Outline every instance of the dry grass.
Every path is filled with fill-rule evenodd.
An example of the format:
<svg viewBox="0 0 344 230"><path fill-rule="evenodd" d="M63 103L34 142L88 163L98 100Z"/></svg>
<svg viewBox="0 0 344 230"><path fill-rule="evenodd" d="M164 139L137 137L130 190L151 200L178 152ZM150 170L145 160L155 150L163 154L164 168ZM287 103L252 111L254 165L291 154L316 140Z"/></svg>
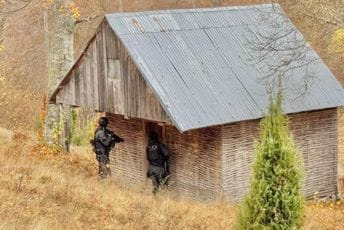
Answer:
<svg viewBox="0 0 344 230"><path fill-rule="evenodd" d="M144 192L138 192L133 189L127 189L118 185L113 180L97 181L97 167L93 154L86 150L74 150L73 154L61 155L43 155L32 154L33 140L27 137L25 141L18 140L9 145L1 144L0 156L0 229L229 229L233 228L236 208L220 202L208 204L193 203L171 199L168 195L164 194L154 197ZM344 205L340 203L323 204L311 203L307 207L307 215L305 223L305 229L344 229Z"/></svg>

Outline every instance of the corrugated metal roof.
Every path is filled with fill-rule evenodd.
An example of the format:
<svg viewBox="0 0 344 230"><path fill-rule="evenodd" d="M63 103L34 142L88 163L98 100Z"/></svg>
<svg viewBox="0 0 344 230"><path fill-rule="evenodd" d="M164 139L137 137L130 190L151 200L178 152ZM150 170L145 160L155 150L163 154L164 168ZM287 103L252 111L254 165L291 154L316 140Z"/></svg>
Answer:
<svg viewBox="0 0 344 230"><path fill-rule="evenodd" d="M285 15L279 6L275 4L260 5L239 7L226 7L207 9L191 9L112 14L106 15L107 20L114 31L127 49L131 57L167 112L171 119L180 131L252 119L260 118L267 107L269 98L264 79L271 74L272 69L277 72L272 75L281 74L285 67L273 69L281 63L288 63L288 71L284 72L286 77L283 83L285 90L285 97L284 109L285 113L291 113L337 107L344 104L344 95L342 87L318 56L309 46L300 46L304 41L302 36ZM307 90L299 97L299 86L307 86ZM274 47L280 49L272 52L264 52L265 47ZM279 38L271 41L271 37Z"/></svg>

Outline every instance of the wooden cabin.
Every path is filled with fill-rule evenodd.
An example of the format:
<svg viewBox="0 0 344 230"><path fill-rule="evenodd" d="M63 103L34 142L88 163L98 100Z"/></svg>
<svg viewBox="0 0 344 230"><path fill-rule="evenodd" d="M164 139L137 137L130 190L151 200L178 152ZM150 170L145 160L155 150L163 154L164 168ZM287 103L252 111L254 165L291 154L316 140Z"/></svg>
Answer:
<svg viewBox="0 0 344 230"><path fill-rule="evenodd" d="M62 103L79 107L86 107L105 112L110 119L109 127L117 134L125 139L124 143L119 144L111 156L112 176L125 183L140 186L147 183L146 175L147 165L145 154L148 133L152 130L158 131L160 140L166 144L171 153L171 190L180 196L200 200L214 200L222 196L230 202L241 201L248 188L254 154L254 140L258 134L258 123L267 107L269 95L261 79L267 79L270 65L284 60L291 55L283 51L277 55L268 55L263 61L255 62L252 57L259 57L260 51L251 47L258 38L258 32L267 35L292 29L293 31L279 38L288 43L297 38L304 41L302 36L285 15L279 5L255 5L257 6L228 7L205 9L191 9L113 14L107 15L84 50L51 97L51 103ZM338 152L337 107L344 104L343 88L314 51L307 45L305 58L312 59L307 65L301 65L308 60L295 59L290 62L291 68L284 73L286 77L282 83L284 90L284 110L290 117L290 129L293 134L297 147L303 158L305 171L304 192L307 197L312 197L316 191L320 197L337 194L337 156ZM304 93L299 94L299 87L305 83L305 73L311 74L312 78ZM273 25L279 23L278 27Z"/></svg>

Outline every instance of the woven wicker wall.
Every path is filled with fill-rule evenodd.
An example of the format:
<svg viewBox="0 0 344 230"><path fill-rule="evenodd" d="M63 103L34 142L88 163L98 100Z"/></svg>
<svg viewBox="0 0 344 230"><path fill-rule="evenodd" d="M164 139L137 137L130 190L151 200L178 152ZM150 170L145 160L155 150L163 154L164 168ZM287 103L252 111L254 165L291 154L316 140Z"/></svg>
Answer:
<svg viewBox="0 0 344 230"><path fill-rule="evenodd" d="M237 202L241 200L248 188L254 152L254 138L258 136L258 121L248 121L234 124L195 130L180 134L174 126L165 126L165 134L164 141L171 153L171 178L170 188L176 194L185 198L204 201L216 199L223 193L230 202ZM290 128L294 136L296 145L303 157L305 167L304 192L307 197L313 197L314 193L318 191L318 196L327 196L337 193L337 154L338 150L337 129L337 113L335 109L290 115ZM147 169L145 150L146 142L145 138L144 121L136 119L125 120L122 116L111 114L109 127L117 134L125 139L124 143L118 144L111 156L111 167L114 177L127 184L142 185L146 182L145 174Z"/></svg>
<svg viewBox="0 0 344 230"><path fill-rule="evenodd" d="M258 133L258 121L249 121L247 122L242 122L223 126L222 131L222 145L223 155L222 159L223 165L223 186L224 194L228 200L232 202L236 202L240 201L244 197L244 193L247 189L249 185L249 180L251 173L251 166L253 161L254 143L254 139Z"/></svg>
<svg viewBox="0 0 344 230"><path fill-rule="evenodd" d="M171 179L170 188L175 193L185 198L196 200L213 200L219 197L222 190L221 187L222 182L221 177L221 161L220 146L221 131L220 127L214 127L192 131L181 134L172 126L167 126L165 130L165 142L171 153Z"/></svg>
<svg viewBox="0 0 344 230"><path fill-rule="evenodd" d="M134 119L127 120L122 117L124 116L109 114L107 114L110 119L109 125L109 129L115 132L118 136L122 137L125 141L116 145L115 149L111 153L110 159L112 175L117 179L123 183L133 185L143 185L146 180L145 147L145 139L143 130L143 121Z"/></svg>
<svg viewBox="0 0 344 230"><path fill-rule="evenodd" d="M318 192L317 197L332 195L337 194L337 156L338 152L337 127L337 113L336 108L332 110L327 110L298 114L291 117L291 123L290 127L293 133L296 144L303 156L304 166L306 173L304 184L304 192L307 197L313 197L315 192Z"/></svg>
<svg viewBox="0 0 344 230"><path fill-rule="evenodd" d="M303 157L305 171L304 188L304 192L307 197L312 197L316 191L319 196L326 196L335 194L337 190L337 127L337 114L335 109L331 110L327 110L312 112L301 113L290 116L290 129L293 133L296 145ZM258 121L249 121L223 126L223 140L222 144L223 152L223 179L224 193L227 199L232 202L239 202L244 196L246 191L248 190L254 151L254 139L258 134Z"/></svg>

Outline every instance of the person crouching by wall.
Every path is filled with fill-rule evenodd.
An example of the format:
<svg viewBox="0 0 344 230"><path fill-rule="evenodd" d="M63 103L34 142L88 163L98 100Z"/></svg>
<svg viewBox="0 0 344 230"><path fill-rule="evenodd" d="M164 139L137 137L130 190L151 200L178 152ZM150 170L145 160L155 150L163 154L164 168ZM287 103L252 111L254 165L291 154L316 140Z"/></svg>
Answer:
<svg viewBox="0 0 344 230"><path fill-rule="evenodd" d="M153 194L157 194L155 193L160 190L164 185L167 185L167 182L170 174L169 169L169 155L170 155L168 150L164 144L159 142L158 139L158 134L154 132L153 132L149 134L149 142L147 147L146 150L147 159L149 163L149 168L147 173L147 177L152 179L153 187Z"/></svg>
<svg viewBox="0 0 344 230"><path fill-rule="evenodd" d="M109 164L110 161L109 156L110 153L112 148L114 148L116 143L119 143L124 141L123 139L115 134L111 131L106 128L109 121L107 117L101 117L99 120L99 126L96 130L94 135L94 139L90 142L92 143L93 141L94 151L96 154L96 158L99 164L99 168L98 173L101 178L105 178L111 175Z"/></svg>

